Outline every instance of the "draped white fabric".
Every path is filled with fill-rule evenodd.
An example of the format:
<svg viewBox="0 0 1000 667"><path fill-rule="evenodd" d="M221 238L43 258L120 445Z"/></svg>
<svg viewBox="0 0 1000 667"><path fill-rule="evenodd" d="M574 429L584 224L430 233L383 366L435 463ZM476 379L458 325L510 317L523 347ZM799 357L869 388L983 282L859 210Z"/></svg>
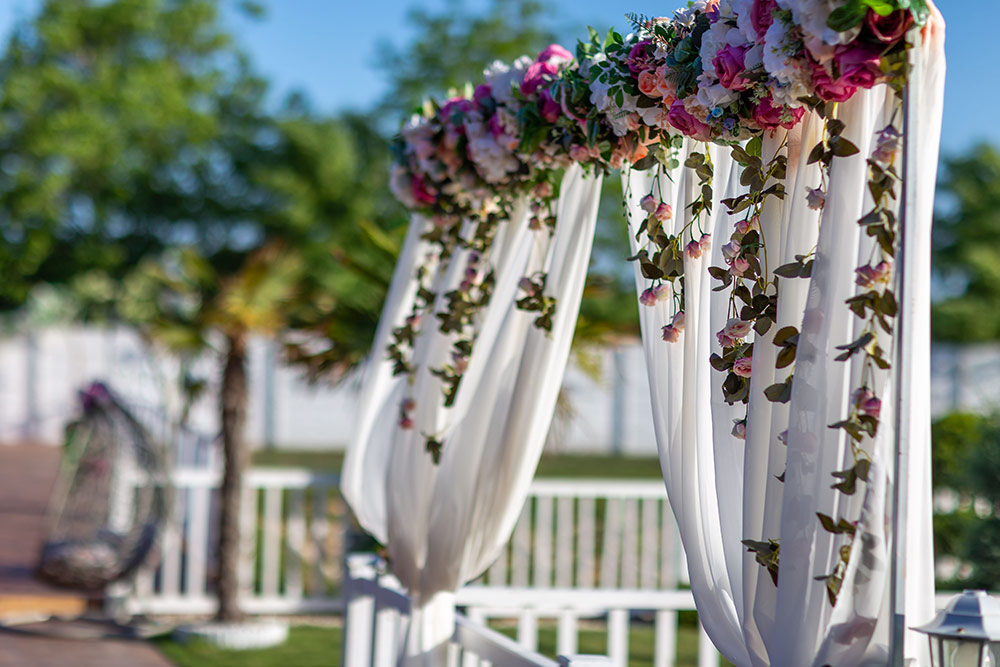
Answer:
<svg viewBox="0 0 1000 667"><path fill-rule="evenodd" d="M567 172L561 187L555 232L533 231L528 227L529 213L522 207L499 230L485 259L496 272L496 284L489 304L479 315L477 338L453 406L443 407L441 380L429 372L448 356L454 338L439 332L434 324L424 326L415 343L413 360L416 370L410 387L405 376L393 376L391 363L381 359L392 332L410 314L416 291L415 270L429 250L421 237L430 223L415 217L401 254L382 315L364 385L356 434L343 465L342 490L362 526L387 547L390 566L412 596L413 613L407 641L408 664L443 665L442 648L454 629L453 591L485 570L505 544L523 504L546 438L569 353L587 272L602 179L585 176L576 165ZM537 314L516 309L519 279L539 271L548 272L545 294L556 297L557 305L550 334L532 325ZM436 270L433 291L440 297L462 279L468 252L459 250ZM402 431L396 422L400 403L406 395L416 398L415 428ZM439 465L433 464L422 434L439 434L445 443Z"/></svg>
<svg viewBox="0 0 1000 667"><path fill-rule="evenodd" d="M877 131L888 125L894 107L891 93L882 87L859 93L841 106L839 116L847 124L844 136L858 146L861 154L833 161L825 208L820 212L807 207L805 189L820 186L819 166L806 164L809 151L823 136L822 120L810 113L796 129L764 138L763 155L766 162L787 140L788 169L785 200L769 199L760 217L769 271L817 248L812 278L781 279L777 321L768 333L755 339L749 406L725 404L720 386L724 377L707 363L711 354L720 351L715 336L728 321L728 291L713 292L708 266L724 266L720 248L729 239L736 221L719 201L745 192L728 148L709 147L714 169L714 206L702 228L713 237L713 249L698 259L686 258L685 331L677 343L661 341L661 327L670 323L669 303L639 308L662 471L687 556L692 589L702 622L719 650L738 666L778 666L887 664L893 442L891 373L882 371L875 381L886 406L877 438L865 445L874 460L867 485L851 497L831 488L831 473L854 465L845 432L827 426L848 416L850 391L861 383L861 355L848 362L835 361L835 347L857 339L864 324L843 302L856 293L854 268L867 263L874 243L856 221L872 207L866 163ZM929 373L930 226L942 108L944 71L943 25L939 15L918 49L910 94L910 160L907 176L917 202L907 224L905 325L916 342L912 357L894 362L911 364L913 383L903 388L909 428L909 506L907 538L907 626L917 625L933 616L933 561L930 506ZM701 191L692 170L681 168L667 175L633 172L624 179L634 222L646 217L638 203L658 177L661 196L678 212L672 223L676 234L691 217L681 213ZM823 582L814 579L832 572L845 539L822 530L815 512L860 519L850 562L836 606L830 605ZM780 539L780 570L778 586L740 543L744 540ZM789 325L801 331L794 367L775 370L774 332ZM794 370L791 402L771 403L762 393L767 386L784 380ZM907 636L907 655L926 665L924 641ZM747 417L745 443L730 435L735 420ZM681 159L704 146L687 141ZM636 269L638 290L650 286ZM787 447L777 436L787 429Z"/></svg>

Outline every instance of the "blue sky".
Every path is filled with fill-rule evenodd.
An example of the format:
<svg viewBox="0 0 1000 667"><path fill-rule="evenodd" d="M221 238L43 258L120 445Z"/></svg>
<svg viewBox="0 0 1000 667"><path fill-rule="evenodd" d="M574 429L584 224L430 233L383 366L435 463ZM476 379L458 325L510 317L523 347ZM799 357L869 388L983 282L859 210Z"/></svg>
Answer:
<svg viewBox="0 0 1000 667"><path fill-rule="evenodd" d="M406 23L407 9L415 5L438 11L446 6L446 0L258 0L269 9L263 21L248 21L231 12L226 13L229 25L254 58L258 69L272 80L277 98L295 89L305 91L319 109L334 110L347 108L364 109L382 95L385 83L373 65L380 39L402 44L411 36ZM977 140L986 139L1000 145L1000 73L1000 0L937 0L948 24L947 55L949 59L942 147L944 154L959 152ZM603 30L610 26L627 29L624 13L630 11L655 15L670 14L683 0L630 0L619 2L608 0L552 0L560 15L560 22L577 28L567 30L566 42L572 42L588 24ZM16 18L29 16L41 5L41 0L0 0L0 36L6 36ZM487 5L486 0L465 0L471 8ZM236 0L223 0L231 7Z"/></svg>

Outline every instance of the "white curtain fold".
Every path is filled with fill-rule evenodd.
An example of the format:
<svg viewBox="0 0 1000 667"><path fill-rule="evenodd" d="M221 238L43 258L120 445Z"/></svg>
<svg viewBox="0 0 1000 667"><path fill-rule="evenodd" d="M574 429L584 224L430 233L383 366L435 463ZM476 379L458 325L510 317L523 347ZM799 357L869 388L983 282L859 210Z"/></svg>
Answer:
<svg viewBox="0 0 1000 667"><path fill-rule="evenodd" d="M410 314L417 290L414 271L432 249L421 237L430 223L415 217L408 233L387 298L366 373L356 434L343 465L342 491L362 526L387 547L390 567L410 593L414 605L405 658L407 665L443 665L443 647L454 630L453 591L485 570L504 546L520 511L543 448L570 351L594 235L601 182L575 166L568 170L560 191L555 229L551 232L530 230L527 207L519 207L509 222L501 224L485 260L496 271L496 283L488 306L479 314L475 344L453 405L444 408L441 379L429 373L449 356L454 337L440 333L430 312L414 345L412 386L405 376L394 376L384 353L392 332ZM532 324L538 314L517 309L520 279L540 271L547 272L545 294L557 300L550 333ZM468 260L467 251L459 251L436 269L433 291L441 296L460 281ZM414 429L400 430L397 418L400 402L407 397L415 398ZM435 466L425 448L424 434L434 434L444 442L440 463Z"/></svg>
<svg viewBox="0 0 1000 667"><path fill-rule="evenodd" d="M685 331L677 343L661 341L661 330L673 315L668 303L639 308L662 471L687 557L691 586L702 622L719 650L739 667L885 664L890 610L888 602L893 441L892 372L879 372L874 381L885 404L878 436L864 445L874 459L868 482L850 497L833 489L831 473L854 465L846 433L828 426L848 416L851 390L861 385L861 355L847 362L835 362L836 347L856 340L865 324L843 302L857 291L854 268L868 263L874 242L856 222L872 206L866 161L878 131L888 125L896 104L885 86L857 93L837 114L846 124L844 135L860 149L859 155L833 160L825 207L820 212L807 207L805 189L820 186L819 166L806 164L809 151L822 137L823 121L811 113L792 131L779 130L765 137L762 153L765 163L780 149L788 153L785 200L768 199L760 219L768 272L816 249L812 278L781 279L777 320L768 333L755 337L749 405L726 405L720 386L725 376L709 367L709 356L720 349L715 334L727 324L729 291L713 292L708 266L725 266L720 247L729 240L735 222L720 201L745 192L728 148L708 147L714 168L714 206L697 231L712 234L712 252L686 261ZM914 381L903 389L910 433L909 510L907 517L907 623L914 626L933 616L933 555L931 537L929 412L929 302L930 228L943 96L943 23L938 15L917 49L910 98L908 183L918 197L907 223L905 302L900 304L908 330L917 342L912 357L894 362L911 364ZM666 228L677 234L690 219L687 207L701 192L693 172L683 167L668 174L632 173L624 176L628 203L634 222L645 218L638 201L659 179L658 192L678 213ZM833 572L844 538L822 530L816 512L859 520L852 554L836 606L829 603L824 584L814 578ZM780 541L780 572L778 586L741 543L743 539ZM775 370L774 332L793 325L801 332L794 366ZM768 401L762 390L786 378L793 371L792 399L787 405ZM924 660L924 642L907 637L907 657ZM730 435L735 420L747 417L745 442ZM686 140L681 159L707 147ZM650 286L636 269L637 290ZM889 338L880 335L880 344L888 350ZM787 447L778 437L787 429Z"/></svg>

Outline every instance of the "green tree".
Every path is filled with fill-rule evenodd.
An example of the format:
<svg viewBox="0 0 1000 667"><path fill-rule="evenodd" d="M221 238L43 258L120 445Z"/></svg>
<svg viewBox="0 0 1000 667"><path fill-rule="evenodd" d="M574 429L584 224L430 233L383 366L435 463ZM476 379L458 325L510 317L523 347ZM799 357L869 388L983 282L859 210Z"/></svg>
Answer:
<svg viewBox="0 0 1000 667"><path fill-rule="evenodd" d="M377 65L387 74L389 89L382 103L383 108L402 114L417 107L429 96L440 96L448 90L480 79L484 68L495 60L511 61L523 55L533 54L556 40L554 32L548 27L553 11L547 0L493 0L482 14L470 12L462 0L448 0L446 7L436 14L416 6L408 12L408 22L416 36L402 48L384 40L378 47Z"/></svg>
<svg viewBox="0 0 1000 667"><path fill-rule="evenodd" d="M0 215L5 220L0 254L0 307L17 307L35 285L65 282L87 303L91 314L119 317L138 326L149 338L180 352L219 352L220 416L225 464L222 493L218 588L220 621L238 620L236 586L239 502L248 453L244 440L247 401L246 352L249 335L285 336L291 329L300 332L290 349L311 371L341 375L360 359L371 339L399 235L391 230L401 211L385 197L388 154L384 141L359 118L339 120L314 116L303 99L294 99L276 115L264 106L266 86L221 26L214 0L48 0L35 20L20 26L0 62Z"/></svg>
<svg viewBox="0 0 1000 667"><path fill-rule="evenodd" d="M980 144L966 154L946 159L939 187L946 207L935 216L933 269L952 295L934 304L932 326L934 339L961 342L1000 340L1000 153L989 144Z"/></svg>

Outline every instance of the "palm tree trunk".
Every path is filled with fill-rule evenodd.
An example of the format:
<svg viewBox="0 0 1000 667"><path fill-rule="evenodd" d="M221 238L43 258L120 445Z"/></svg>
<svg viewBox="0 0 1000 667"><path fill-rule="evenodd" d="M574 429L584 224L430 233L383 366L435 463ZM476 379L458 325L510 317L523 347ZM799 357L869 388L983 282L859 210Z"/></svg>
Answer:
<svg viewBox="0 0 1000 667"><path fill-rule="evenodd" d="M242 615L237 602L238 586L237 577L240 545L239 522L243 474L247 466L248 452L244 442L248 394L246 367L246 335L243 331L226 336L226 356L221 385L221 413L224 468L221 493L220 526L218 545L218 594L219 602L217 621L232 622L240 620Z"/></svg>

